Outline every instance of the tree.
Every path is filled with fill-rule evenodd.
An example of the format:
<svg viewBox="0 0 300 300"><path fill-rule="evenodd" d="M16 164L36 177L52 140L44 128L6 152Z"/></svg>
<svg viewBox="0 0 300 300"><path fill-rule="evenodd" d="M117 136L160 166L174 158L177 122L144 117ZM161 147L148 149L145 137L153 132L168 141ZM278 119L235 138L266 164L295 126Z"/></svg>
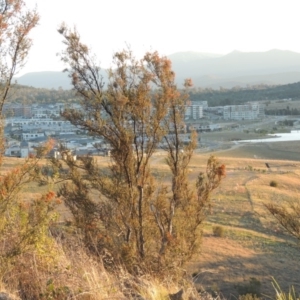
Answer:
<svg viewBox="0 0 300 300"><path fill-rule="evenodd" d="M88 156L79 161L74 161L70 155L64 162L54 160L54 167L59 170L66 181L60 188L60 193L64 198L64 202L70 209L78 227L82 229L87 247L96 253L106 248L133 272L136 266L155 271L181 265L197 250L201 233L199 229L205 218L210 202L209 193L218 186L225 173L225 167L219 165L213 157L209 159L206 172L200 174L194 187L189 184L188 175L188 168L196 143L196 134L192 135L191 141L187 146L182 142L181 135L184 131L184 112L188 97L186 91L191 84L190 80L185 80L185 92L178 90L174 82L175 75L171 68L171 62L165 57L159 56L157 52L147 53L140 59L136 59L130 49L115 53L113 57L113 66L108 72L108 82L104 83L99 73L100 69L88 47L82 43L76 30L70 30L64 24L58 31L64 38L65 50L62 54L62 60L69 65L68 73L72 81L73 86L81 100L82 109L66 109L62 115L73 124L104 140L111 154L111 162L108 168L100 169L95 160ZM151 158L162 141L167 152L167 164L170 168L169 180L171 184L163 184L151 168ZM66 175L66 164L70 170Z"/></svg>
<svg viewBox="0 0 300 300"><path fill-rule="evenodd" d="M30 31L38 24L39 17L36 11L26 11L24 0L0 0L0 109L1 113L5 100L6 100L10 89L13 76L24 66L30 48L32 44L32 42L29 36Z"/></svg>
<svg viewBox="0 0 300 300"><path fill-rule="evenodd" d="M23 186L33 181L36 177L36 170L38 167L39 159L51 146L51 141L44 149L40 149L36 157L29 158L23 163L12 170L0 173L0 242L1 246L0 253L0 272L2 277L8 266L11 259L31 249L35 248L42 238L44 243L46 242L47 230L46 225L48 225L52 217L49 213L53 206L55 196L51 191L37 200L29 199L23 203L19 196ZM24 65L32 43L29 37L29 33L38 24L39 16L35 10L27 11L23 0L0 0L0 132L1 145L0 158L0 167L2 167L2 159L4 154L5 144L3 136L3 121L2 112L5 101L7 101L12 84L13 77ZM38 245L43 249L47 245Z"/></svg>
<svg viewBox="0 0 300 300"><path fill-rule="evenodd" d="M1 144L0 142L1 160L4 150L3 133L2 114L3 106L8 97L13 77L18 71L19 69L23 67L31 45L31 41L28 36L30 32L37 24L39 18L36 11L26 11L24 1L22 0L0 0L0 116L0 128Z"/></svg>

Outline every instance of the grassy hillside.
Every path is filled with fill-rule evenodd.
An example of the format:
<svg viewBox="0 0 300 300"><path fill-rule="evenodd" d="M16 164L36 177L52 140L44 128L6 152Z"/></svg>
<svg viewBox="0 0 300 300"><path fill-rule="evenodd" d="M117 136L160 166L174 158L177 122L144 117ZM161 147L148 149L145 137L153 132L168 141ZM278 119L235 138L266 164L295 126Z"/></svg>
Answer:
<svg viewBox="0 0 300 300"><path fill-rule="evenodd" d="M282 229L270 216L263 205L268 202L287 203L298 200L300 189L299 183L300 165L299 161L281 160L275 160L269 159L270 169L265 166L265 160L249 158L237 158L237 153L242 153L244 149L240 148L231 156L229 151L217 153L218 158L227 166L227 176L219 190L213 196L214 204L211 215L205 228L205 235L202 246L203 254L199 257L194 259L189 266L191 272L197 275L196 283L205 287L206 290L219 291L227 297L238 293L240 289L248 287L252 277L261 283L261 294L272 295L273 291L271 276L286 290L292 284L299 291L298 279L299 269L297 262L300 258L300 249L296 241L289 237ZM223 237L215 237L212 230L215 225L221 226L225 232ZM193 172L200 166L199 159L195 158L193 168ZM272 180L279 184L276 188L269 186ZM272 155L276 156L276 152Z"/></svg>
<svg viewBox="0 0 300 300"><path fill-rule="evenodd" d="M288 291L291 284L300 292L298 281L299 267L296 262L300 260L300 249L296 241L284 232L264 208L264 204L270 202L280 203L284 202L297 201L300 190L299 180L300 170L300 142L292 142L289 147L286 143L269 143L247 144L232 149L214 152L221 162L225 164L227 169L227 176L219 189L213 196L213 205L210 216L204 230L204 237L202 247L202 254L191 261L187 268L190 274L194 275L197 288L212 292L218 291L228 298L251 286L251 278L255 278L261 285L261 294L274 295L274 290L272 284L272 275L284 290ZM206 161L211 153L197 153L194 157L190 166L190 173L191 179L197 176L198 172L205 169ZM153 160L160 176L168 176L167 168L163 153L157 153ZM224 237L215 237L213 231L214 226L221 226L224 230ZM276 188L269 186L272 180L279 184ZM269 163L270 169L266 168L265 162Z"/></svg>
<svg viewBox="0 0 300 300"><path fill-rule="evenodd" d="M54 268L45 269L45 261L34 260L30 255L23 257L19 265L12 266L10 270L2 270L2 277L6 278L0 286L10 292L21 291L16 278L25 282L23 288L41 293L44 299L63 299L67 295L81 299L135 299L133 293L129 294L129 290L139 290L146 299L161 299L183 288L184 292L184 299L196 299L197 290L204 290L212 294L219 293L227 298L249 291L260 293L274 298L275 294L272 284L273 276L284 291L288 291L289 285L294 285L296 291L300 293L299 278L300 247L270 216L264 207L267 202L286 203L298 200L300 189L299 181L300 171L300 162L297 158L300 154L299 144L290 145L278 143L258 145L248 145L213 153L226 165L227 175L222 185L212 196L213 203L210 216L204 228L204 236L201 248L201 254L193 258L186 267L188 277L182 280L170 278L168 282L142 275L138 280L120 269L115 269L112 274L103 269L102 261L95 261L82 250L81 242L76 238L76 231L71 224L60 223L51 233L57 241L53 246L57 254L52 258L50 248L48 258L54 260ZM162 151L156 153L152 160L155 174L162 180L167 180L169 174L165 159L165 155ZM190 165L189 176L194 179L199 172L204 170L209 153L196 153ZM36 184L32 184L24 190L23 199L36 197L43 190ZM3 172L12 168L20 163L20 159L5 158ZM61 222L71 219L62 202L58 207ZM109 163L109 157L97 157L98 162L104 167ZM277 187L270 187L270 181L277 181ZM37 278L31 282L25 281L29 278ZM217 225L222 232L214 230ZM266 160L271 168L265 167ZM191 280L187 278L193 278L194 288Z"/></svg>

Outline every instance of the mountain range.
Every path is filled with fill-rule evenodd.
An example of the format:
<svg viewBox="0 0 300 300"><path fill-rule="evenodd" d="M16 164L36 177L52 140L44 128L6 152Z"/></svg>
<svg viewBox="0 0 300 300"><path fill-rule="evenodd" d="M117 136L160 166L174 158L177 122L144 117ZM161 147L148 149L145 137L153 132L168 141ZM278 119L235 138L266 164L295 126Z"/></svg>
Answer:
<svg viewBox="0 0 300 300"><path fill-rule="evenodd" d="M195 87L210 88L219 89L220 87L227 88L231 88L235 86L243 86L261 84L276 85L292 83L300 81L300 53L284 50L278 50L274 49L266 52L246 52L234 51L226 55L194 52L180 52L167 56L172 62L172 67L176 74L176 81L179 86L182 84L185 78L192 78ZM60 87L67 89L71 88L70 80L65 72L51 72L36 72L28 73L16 78L17 82L22 85L27 85L40 88L56 89ZM106 71L102 70L104 81L107 80Z"/></svg>

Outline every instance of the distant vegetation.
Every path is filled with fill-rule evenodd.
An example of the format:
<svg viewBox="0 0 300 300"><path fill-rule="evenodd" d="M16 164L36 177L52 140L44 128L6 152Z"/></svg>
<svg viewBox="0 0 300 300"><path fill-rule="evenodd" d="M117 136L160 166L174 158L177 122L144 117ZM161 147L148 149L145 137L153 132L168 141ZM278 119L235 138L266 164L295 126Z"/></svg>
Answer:
<svg viewBox="0 0 300 300"><path fill-rule="evenodd" d="M211 106L236 105L245 103L249 101L270 101L282 99L300 100L300 82L291 84L274 86L262 85L255 85L247 88L237 87L229 89L221 88L217 90L209 88L201 89L203 88L194 88L190 93L190 97L191 101L208 101L208 105ZM15 85L12 90L9 97L8 102L29 104L34 103L50 103L75 101L75 90L53 89L37 88L19 85ZM268 108L268 103L267 102L266 110L266 114L289 115L296 115L300 114L296 108L291 109L287 108L274 111L274 110Z"/></svg>
<svg viewBox="0 0 300 300"><path fill-rule="evenodd" d="M239 87L235 87L230 89L220 88L219 90L215 90L210 88L203 89L199 88L192 90L190 94L190 99L193 101L208 101L208 105L212 106L235 105L242 104L249 101L256 101L269 100L269 101L281 99L285 99L300 100L300 82L297 83L290 84L284 85L273 86L265 85L256 85L249 87L245 88Z"/></svg>
<svg viewBox="0 0 300 300"><path fill-rule="evenodd" d="M12 87L7 100L7 103L31 104L36 103L45 103L50 104L48 103L67 102L71 102L75 101L75 92L72 90L65 90L61 88L57 89L34 88L34 87L18 85L17 84Z"/></svg>

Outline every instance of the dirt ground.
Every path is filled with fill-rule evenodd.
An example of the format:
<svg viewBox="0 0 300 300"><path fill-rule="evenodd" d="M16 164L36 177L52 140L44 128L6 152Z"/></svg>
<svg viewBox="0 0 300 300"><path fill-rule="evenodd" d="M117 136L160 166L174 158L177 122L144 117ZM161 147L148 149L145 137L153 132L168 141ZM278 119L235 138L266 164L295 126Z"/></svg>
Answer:
<svg viewBox="0 0 300 300"><path fill-rule="evenodd" d="M293 142L288 145L283 143L273 143L261 145L250 145L234 147L224 151L213 152L227 168L227 176L221 186L212 196L214 204L213 211L205 227L203 240L200 254L188 266L189 272L194 275L194 279L197 286L213 293L219 293L229 299L237 299L239 289L249 286L251 278L260 283L260 290L263 298L274 297L275 293L272 283L275 279L282 290L288 292L292 285L300 296L300 247L296 240L287 235L284 231L266 211L264 203L272 202L288 204L293 201L298 201L300 190L300 142ZM199 162L199 168L203 168L206 159L200 158L201 154L197 154L191 165L194 174L198 171L197 162ZM211 228L216 225L222 226L224 230L224 237L215 237ZM270 180L278 181L279 186L275 189L270 187ZM270 168L265 165L267 161ZM297 160L290 160L297 157Z"/></svg>
<svg viewBox="0 0 300 300"><path fill-rule="evenodd" d="M207 291L219 293L228 299L236 298L238 295L238 286L244 286L249 284L251 278L257 279L261 284L261 293L264 299L275 294L272 284L273 278L278 282L283 291L288 291L292 284L299 293L300 287L300 271L299 267L300 249L295 245L287 242L273 243L269 244L261 241L260 245L256 244L255 247L250 247L241 241L235 241L228 237L221 238L212 236L211 234L205 234L202 245L202 254L189 265L189 271L196 276L194 281L199 289L203 288Z"/></svg>

